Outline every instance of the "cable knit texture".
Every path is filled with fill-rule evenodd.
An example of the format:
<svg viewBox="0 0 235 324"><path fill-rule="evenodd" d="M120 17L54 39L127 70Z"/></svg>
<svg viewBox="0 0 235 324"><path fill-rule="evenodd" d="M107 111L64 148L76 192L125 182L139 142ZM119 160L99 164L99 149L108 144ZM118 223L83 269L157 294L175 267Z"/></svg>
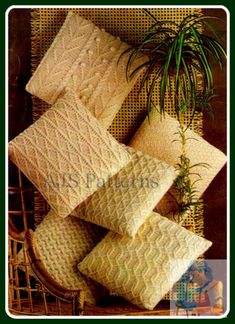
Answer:
<svg viewBox="0 0 235 324"><path fill-rule="evenodd" d="M41 260L46 270L56 282L65 288L70 289L83 289L85 296L85 301L89 304L94 304L103 295L107 293L106 290L97 283L81 274L77 269L77 265L106 234L106 230L100 228L95 225L85 222L83 220L69 216L67 218L63 219L52 212L50 212L37 227L35 231L36 245ZM21 250L17 256L20 263L23 259L23 255ZM21 270L25 270L23 266ZM31 270L31 275L33 275Z"/></svg>
<svg viewBox="0 0 235 324"><path fill-rule="evenodd" d="M97 181L101 179L106 182L109 177L115 174L130 161L130 156L127 152L97 121L83 105L74 92L67 92L64 97L58 99L54 106L50 109L37 121L22 133L9 143L9 152L10 158L32 182L35 186L42 194L54 211L61 217L65 217L71 213L75 207L95 191L97 190Z"/></svg>
<svg viewBox="0 0 235 324"><path fill-rule="evenodd" d="M180 278L194 260L203 253L211 246L211 242L192 233L177 224L158 214L152 213L148 219L140 229L134 239L122 236L110 231L104 239L100 242L95 247L78 266L79 270L84 274L108 288L112 292L124 297L141 308L146 308L152 310L155 306L173 286Z"/></svg>
<svg viewBox="0 0 235 324"><path fill-rule="evenodd" d="M83 203L78 206L72 213L72 215L82 217L83 219L107 228L123 235L135 236L136 232L146 219L155 206L172 184L176 175L174 167L171 166L150 156L142 154L141 152L129 147L125 147L132 158L128 165L121 170Z"/></svg>
<svg viewBox="0 0 235 324"><path fill-rule="evenodd" d="M126 78L126 65L130 54L121 55L129 46L120 40L120 38L113 36L103 30L101 30L90 21L83 18L76 14L70 12L55 39L32 77L26 87L27 91L51 104L64 92L66 87L74 90L79 95L81 100L90 111L102 124L105 128L109 127L127 95L131 90L138 77L138 73L129 83ZM144 62L144 56L136 61L135 66Z"/></svg>
<svg viewBox="0 0 235 324"><path fill-rule="evenodd" d="M163 118L157 111L153 110L150 116L150 123L148 118L146 118L131 140L129 145L145 153L162 160L169 164L174 165L180 162L179 158L182 153L181 141L179 133L179 122L167 114ZM189 176L192 182L198 180L194 185L198 198L202 195L216 175L224 165L226 162L226 156L219 150L210 144L200 136L188 128L186 132L186 154L190 161L191 165L195 165L199 163L209 164L206 166L198 165L192 168L192 174ZM162 200L157 206L156 211L164 215L172 209L169 205L175 204L174 203L169 195L165 195Z"/></svg>

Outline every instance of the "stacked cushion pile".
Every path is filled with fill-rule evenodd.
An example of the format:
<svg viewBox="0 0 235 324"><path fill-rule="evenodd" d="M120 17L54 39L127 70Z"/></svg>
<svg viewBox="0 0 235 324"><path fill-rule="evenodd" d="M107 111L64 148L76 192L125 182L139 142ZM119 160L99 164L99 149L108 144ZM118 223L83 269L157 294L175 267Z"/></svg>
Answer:
<svg viewBox="0 0 235 324"><path fill-rule="evenodd" d="M30 93L39 97L52 105L35 123L9 143L9 152L10 158L32 182L45 198L52 209L35 231L37 245L41 260L51 277L64 287L70 289L82 289L85 293L85 301L89 304L95 304L98 298L109 291L124 297L141 308L152 309L180 278L194 260L204 253L212 243L192 233L152 210L158 205L158 212L164 211L164 194L168 191L177 175L174 166L180 153L180 148L171 143L172 135L178 127L177 121L168 116L162 120L155 113L150 119L150 124L145 120L127 147L119 143L106 131L138 77L128 82L125 72L129 54L121 55L128 45L76 14L69 13L61 29L28 84L27 89ZM206 173L198 169L203 179L198 191L200 196L225 162L225 156L190 130L188 136L197 138L196 146L189 146L190 157L195 162L201 159L211 162L211 170ZM143 56L136 61L137 66L147 59ZM206 155L198 156L198 152L203 149Z"/></svg>

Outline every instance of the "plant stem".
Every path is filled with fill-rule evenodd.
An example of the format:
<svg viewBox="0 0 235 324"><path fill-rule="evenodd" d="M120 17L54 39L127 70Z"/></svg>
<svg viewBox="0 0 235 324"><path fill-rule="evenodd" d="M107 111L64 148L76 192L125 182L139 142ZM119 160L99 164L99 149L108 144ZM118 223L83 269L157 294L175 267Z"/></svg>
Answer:
<svg viewBox="0 0 235 324"><path fill-rule="evenodd" d="M176 221L179 223L184 220L184 216L188 213L194 211L197 206L202 205L202 202L200 201L195 193L196 192L195 187L195 183L192 183L191 176L191 169L197 165L192 165L189 158L187 156L187 152L186 145L187 141L186 132L188 127L183 123L183 118L178 115L179 125L179 133L181 141L181 149L180 162L177 166L179 173L175 181L176 195L175 199L177 202L178 208L177 215L175 215ZM201 166L205 166L203 163ZM196 164L199 165L201 164Z"/></svg>

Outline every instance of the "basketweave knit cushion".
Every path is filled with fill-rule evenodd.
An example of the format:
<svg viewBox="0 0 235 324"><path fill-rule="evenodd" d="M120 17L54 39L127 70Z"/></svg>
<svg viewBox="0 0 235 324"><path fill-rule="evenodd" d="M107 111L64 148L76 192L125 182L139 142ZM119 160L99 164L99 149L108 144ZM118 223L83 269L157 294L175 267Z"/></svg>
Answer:
<svg viewBox="0 0 235 324"><path fill-rule="evenodd" d="M146 308L152 310L155 306L173 286L180 278L194 260L207 250L211 246L211 242L192 233L177 224L158 214L153 212L148 219L141 227L134 238L125 237L110 231L83 260L78 266L79 269L82 273L103 285L112 292L125 298L141 308Z"/></svg>
<svg viewBox="0 0 235 324"><path fill-rule="evenodd" d="M126 147L127 151L132 157L131 161L97 191L84 202L77 207L72 213L72 215L81 217L86 220L114 231L120 234L134 237L137 231L147 218L152 210L172 184L176 175L174 167L169 165L150 156L144 154L130 147Z"/></svg>
<svg viewBox="0 0 235 324"><path fill-rule="evenodd" d="M81 100L90 111L102 124L106 129L110 126L114 117L120 108L124 100L132 88L138 77L138 72L132 80L128 82L126 78L126 66L129 56L128 52L120 58L121 54L128 48L127 44L121 41L119 37L115 37L94 25L91 21L85 19L77 14L70 12L56 37L26 87L27 91L51 104L53 104L58 97L65 89L65 87L71 88L79 94ZM143 56L136 61L136 66L144 62Z"/></svg>
<svg viewBox="0 0 235 324"><path fill-rule="evenodd" d="M179 158L182 152L179 130L179 122L167 114L163 117L154 109L150 114L150 123L148 118L146 118L131 140L129 145L145 153L162 160L171 165L175 165L180 162ZM197 181L194 185L198 198L202 195L216 175L224 165L226 162L226 158L225 154L210 144L200 136L188 128L185 134L187 139L186 142L186 155L190 160L191 166L202 163L207 164L207 166L198 165L192 168L192 174L189 176L192 182ZM168 204L172 206L173 200L165 195L162 200L157 206L156 211L164 215L169 212L171 208Z"/></svg>
<svg viewBox="0 0 235 324"><path fill-rule="evenodd" d="M83 105L74 92L67 92L63 97L59 98L55 104L38 120L32 125L9 143L9 152L10 158L32 182L42 194L54 211L61 217L65 217L71 213L75 207L95 191L98 189L95 180L89 185L89 178L106 181L111 176L115 174L130 161L130 156L127 152L97 121Z"/></svg>
<svg viewBox="0 0 235 324"><path fill-rule="evenodd" d="M81 274L78 270L77 265L106 234L106 230L77 218L69 216L63 219L51 211L48 214L38 226L35 231L36 245L40 258L45 268L49 274L58 284L67 289L82 289L84 292L86 302L93 305L103 295L107 293L105 289L97 283ZM18 255L18 259L19 261L23 260L23 255L21 250ZM33 275L32 271L30 274Z"/></svg>

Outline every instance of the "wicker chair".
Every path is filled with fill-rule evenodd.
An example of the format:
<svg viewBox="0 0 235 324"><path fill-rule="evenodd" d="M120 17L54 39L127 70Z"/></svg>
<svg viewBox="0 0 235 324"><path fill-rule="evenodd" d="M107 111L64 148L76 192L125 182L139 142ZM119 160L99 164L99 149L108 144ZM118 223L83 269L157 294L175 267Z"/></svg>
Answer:
<svg viewBox="0 0 235 324"><path fill-rule="evenodd" d="M148 316L153 315L157 316L170 315L169 306L169 302L165 300L160 303L153 311L141 310L122 299L115 296L112 296L107 299L102 301L100 305L94 306L84 305L84 296L83 291L66 289L57 283L46 270L41 260L38 252L36 239L33 230L29 227L34 225L33 214L33 210L30 210L25 202L26 196L33 195L34 188L24 188L24 177L21 172L17 169L19 181L18 186L13 187L9 187L9 205L11 205L11 200L16 201L18 208L9 210L9 215L8 228L9 232L8 239L8 255L9 259L8 263L9 269L8 296L8 304L9 312L14 315L43 316L73 316L92 315L113 316L117 315L130 316ZM18 252L22 249L23 253L23 260L18 260ZM18 223L23 223L23 230L19 230ZM16 197L20 196L20 204ZM30 276L33 272L34 276Z"/></svg>
<svg viewBox="0 0 235 324"><path fill-rule="evenodd" d="M61 286L48 274L41 261L38 253L33 231L28 228L29 219L28 215L32 214L32 211L26 209L25 196L31 189L23 189L22 173L18 169L19 179L19 187L9 187L10 194L11 199L15 199L15 195L20 194L21 202L21 208L18 210L9 210L9 238L8 243L9 265L9 310L12 314L17 315L82 315L83 312L84 298L83 292L79 290L68 290ZM20 231L13 222L12 215L19 215L23 217L24 230ZM18 261L18 251L23 248L23 261ZM29 275L33 272L37 280L36 280Z"/></svg>
<svg viewBox="0 0 235 324"><path fill-rule="evenodd" d="M33 230L29 228L34 226L34 214L32 209L27 206L26 197L30 197L32 201L35 188L29 187L25 187L24 182L25 178L17 168L18 178L18 186L13 187L9 187L9 205L12 206L11 201L15 202L14 209L9 209L9 234L8 239L9 275L8 290L9 294L8 303L9 311L14 315L43 316L80 316L84 315L111 316L119 315L126 316L170 316L169 300L162 300L153 311L141 310L121 298L115 296L111 296L104 300L98 306L89 306L84 303L84 296L83 291L66 289L57 283L50 275L45 268L41 260L38 252L36 239ZM23 260L18 260L18 252L22 249L23 253ZM22 222L22 231L17 227ZM33 272L34 276L30 276ZM192 228L187 229L192 230Z"/></svg>

